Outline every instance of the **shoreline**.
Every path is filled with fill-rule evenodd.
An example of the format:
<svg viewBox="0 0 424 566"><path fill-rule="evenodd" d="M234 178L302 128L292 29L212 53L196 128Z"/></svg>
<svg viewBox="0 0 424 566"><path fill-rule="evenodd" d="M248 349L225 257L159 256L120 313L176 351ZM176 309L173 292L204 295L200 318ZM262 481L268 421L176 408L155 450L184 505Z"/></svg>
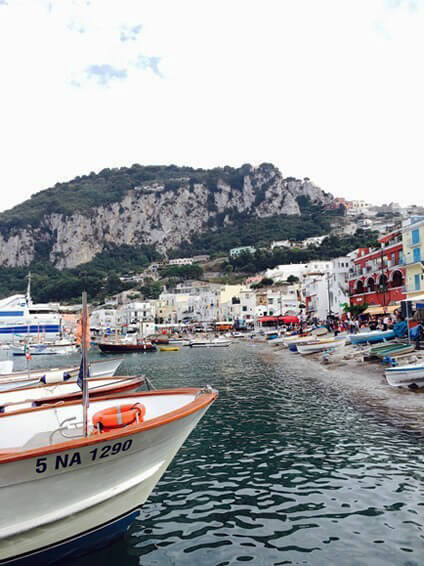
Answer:
<svg viewBox="0 0 424 566"><path fill-rule="evenodd" d="M380 362L360 362L351 359L338 361L327 365L320 362L319 355L315 354L304 356L291 352L287 349L280 347L272 347L265 343L256 343L258 347L266 345L266 348L258 348L261 354L272 354L276 360L284 360L285 364L294 369L306 372L305 377L319 380L323 384L334 387L346 396L351 395L352 401L359 404L362 408L373 409L380 415L385 417L392 425L406 427L411 431L424 434L424 388L412 390L403 388L396 388L388 384L383 371L383 367Z"/></svg>

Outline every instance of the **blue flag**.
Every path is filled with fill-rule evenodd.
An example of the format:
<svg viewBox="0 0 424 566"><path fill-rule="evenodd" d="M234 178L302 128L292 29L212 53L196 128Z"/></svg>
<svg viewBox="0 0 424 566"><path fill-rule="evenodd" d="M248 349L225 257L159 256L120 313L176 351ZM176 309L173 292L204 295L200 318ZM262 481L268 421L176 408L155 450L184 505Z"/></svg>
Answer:
<svg viewBox="0 0 424 566"><path fill-rule="evenodd" d="M77 383L81 390L83 391L84 390L84 386L83 367L83 361L81 358L81 362L78 376ZM87 378L90 377L89 366L88 364L87 367Z"/></svg>

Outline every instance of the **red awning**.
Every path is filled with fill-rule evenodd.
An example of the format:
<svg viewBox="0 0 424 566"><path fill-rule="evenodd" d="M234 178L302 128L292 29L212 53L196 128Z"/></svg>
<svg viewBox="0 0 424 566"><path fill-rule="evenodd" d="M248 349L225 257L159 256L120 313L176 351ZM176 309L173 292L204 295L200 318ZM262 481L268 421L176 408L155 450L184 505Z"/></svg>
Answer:
<svg viewBox="0 0 424 566"><path fill-rule="evenodd" d="M289 315L280 317L279 316L280 320L281 320L286 324L294 323L297 324L299 323L299 318L296 316L287 316Z"/></svg>
<svg viewBox="0 0 424 566"><path fill-rule="evenodd" d="M299 317L290 315L292 316L286 315L288 316L266 316L259 318L259 322L261 323L268 322L282 322L286 324L295 323L299 323Z"/></svg>
<svg viewBox="0 0 424 566"><path fill-rule="evenodd" d="M278 322L279 318L280 317L274 316L264 316L260 318L259 317L259 322L263 323L264 322Z"/></svg>

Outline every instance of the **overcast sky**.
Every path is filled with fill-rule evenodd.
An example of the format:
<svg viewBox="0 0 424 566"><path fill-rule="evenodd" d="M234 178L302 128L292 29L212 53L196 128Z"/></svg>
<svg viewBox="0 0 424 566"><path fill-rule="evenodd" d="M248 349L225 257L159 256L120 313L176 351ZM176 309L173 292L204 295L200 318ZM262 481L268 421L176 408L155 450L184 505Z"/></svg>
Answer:
<svg viewBox="0 0 424 566"><path fill-rule="evenodd" d="M1 211L22 201L35 192L93 170L134 164L173 164L206 167L273 162L285 176L307 177L336 196L378 202L423 203L422 167L424 122L423 56L424 52L424 0L51 0L0 0L0 58L1 80L0 165Z"/></svg>

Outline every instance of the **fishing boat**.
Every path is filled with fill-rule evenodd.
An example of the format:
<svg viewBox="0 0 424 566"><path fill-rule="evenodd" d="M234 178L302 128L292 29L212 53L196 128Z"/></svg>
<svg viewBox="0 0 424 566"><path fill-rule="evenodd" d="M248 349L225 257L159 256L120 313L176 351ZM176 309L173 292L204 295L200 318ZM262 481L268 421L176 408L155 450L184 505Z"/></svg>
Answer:
<svg viewBox="0 0 424 566"><path fill-rule="evenodd" d="M413 352L415 349L415 345L406 343L395 343L397 344L392 344L385 347L377 348L371 348L369 355L374 356L381 358L403 355Z"/></svg>
<svg viewBox="0 0 424 566"><path fill-rule="evenodd" d="M327 350L335 349L339 349L345 346L345 338L339 339L336 338L332 340L320 340L303 343L297 345L298 352L303 355L307 355L309 354L323 352Z"/></svg>
<svg viewBox="0 0 424 566"><path fill-rule="evenodd" d="M177 346L160 346L159 349L162 352L168 352L175 351L179 351L179 347Z"/></svg>
<svg viewBox="0 0 424 566"><path fill-rule="evenodd" d="M391 367L384 370L385 376L389 385L394 387L411 388L419 388L424 387L424 362L408 365Z"/></svg>
<svg viewBox="0 0 424 566"><path fill-rule="evenodd" d="M186 338L170 338L169 340L169 344L170 346L175 345L184 346L188 346L190 342L190 340Z"/></svg>
<svg viewBox="0 0 424 566"><path fill-rule="evenodd" d="M116 342L108 341L103 342L97 342L97 345L103 353L132 353L136 352L140 353L153 352L157 350L156 345L146 341L128 342L120 341L122 342L114 341Z"/></svg>
<svg viewBox="0 0 424 566"><path fill-rule="evenodd" d="M14 356L24 356L30 351L31 356L46 355L64 355L77 352L77 347L74 343L61 341L58 341L53 343L39 343L17 344L10 344L9 349Z"/></svg>
<svg viewBox="0 0 424 566"><path fill-rule="evenodd" d="M94 546L105 544L124 533L188 436L217 397L217 392L208 387L204 389L194 388L176 389L116 395L93 399L87 409L88 435L83 432L83 408L80 402L67 402L59 406L28 409L18 414L0 414L1 431L0 451L0 564L21 564L26 560L28 564L43 565L87 551Z"/></svg>
<svg viewBox="0 0 424 566"><path fill-rule="evenodd" d="M350 334L347 336L350 341L353 345L359 344L370 343L375 343L380 342L394 338L396 336L394 330L390 330L384 331L376 330L374 331L366 332L362 332L358 334Z"/></svg>
<svg viewBox="0 0 424 566"><path fill-rule="evenodd" d="M199 347L227 347L231 345L232 344L231 340L226 340L223 338L216 338L212 340L198 340L190 342L190 347L198 348Z"/></svg>
<svg viewBox="0 0 424 566"><path fill-rule="evenodd" d="M78 375L80 366L67 366L69 367L41 369L20 371L0 375L0 391L15 388L25 387L37 384L41 382L46 384L63 382L68 380L75 381ZM122 358L114 358L107 360L93 361L88 363L90 377L102 377L113 376L122 362Z"/></svg>
<svg viewBox="0 0 424 566"><path fill-rule="evenodd" d="M22 564L43 565L68 559L97 545L110 543L111 539L123 534L187 437L217 397L217 393L211 387L176 389L109 395L89 400L87 351L89 347L87 294L83 291L83 311L77 335L81 345L82 355L79 378L82 395L81 401L68 401L58 404L26 409L17 413L0 413L1 434L0 440L0 526L0 564Z"/></svg>
<svg viewBox="0 0 424 566"><path fill-rule="evenodd" d="M76 381L47 385L42 383L32 386L6 391L0 391L0 413L21 411L29 408L41 406L46 404L50 405L59 402L75 400L81 398L81 389ZM145 381L143 376L137 376L133 377L120 377L90 378L87 384L89 392L91 398L133 390L143 385Z"/></svg>

